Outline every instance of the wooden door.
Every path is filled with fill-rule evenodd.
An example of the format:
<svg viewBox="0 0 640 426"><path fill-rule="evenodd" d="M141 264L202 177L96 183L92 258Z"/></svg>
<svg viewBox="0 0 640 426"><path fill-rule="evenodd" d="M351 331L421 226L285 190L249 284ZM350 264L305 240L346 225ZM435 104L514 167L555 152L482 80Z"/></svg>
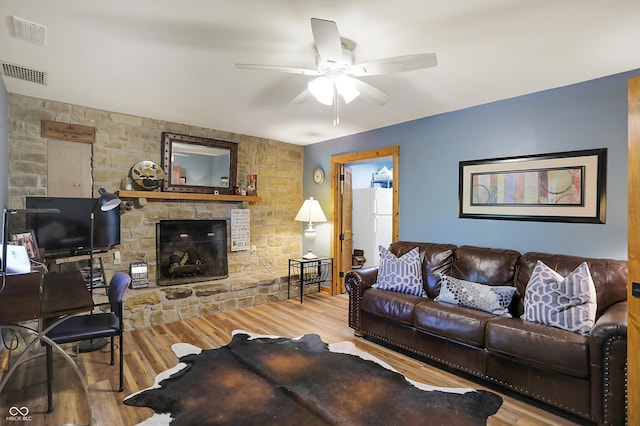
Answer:
<svg viewBox="0 0 640 426"><path fill-rule="evenodd" d="M640 282L640 129L640 76L629 80L628 91L628 241L628 263L629 271L628 294L628 318L627 375L628 397L628 425L640 425L640 359L638 355L640 351L640 299L632 295L633 282Z"/></svg>
<svg viewBox="0 0 640 426"><path fill-rule="evenodd" d="M332 210L331 214L334 227L331 245L331 255L334 261L332 289L331 294L336 294L344 292L344 279L343 275L351 268L352 242L352 229L351 225L352 209L351 173L343 173L346 165L355 162L386 157L392 157L393 165L393 201L392 224L392 240L397 241L399 233L398 219L399 215L399 146L391 146L372 150L332 156L331 161L331 178ZM348 199L342 199L345 186L349 185Z"/></svg>
<svg viewBox="0 0 640 426"><path fill-rule="evenodd" d="M339 289L340 293L345 293L344 280L344 275L351 269L353 248L352 239L352 208L353 204L352 195L352 168L342 164L341 181L341 198L340 209L341 213L340 248L340 270L338 274L339 282Z"/></svg>
<svg viewBox="0 0 640 426"><path fill-rule="evenodd" d="M92 196L91 164L92 144L52 139L47 141L47 195L51 197L75 197L88 198Z"/></svg>

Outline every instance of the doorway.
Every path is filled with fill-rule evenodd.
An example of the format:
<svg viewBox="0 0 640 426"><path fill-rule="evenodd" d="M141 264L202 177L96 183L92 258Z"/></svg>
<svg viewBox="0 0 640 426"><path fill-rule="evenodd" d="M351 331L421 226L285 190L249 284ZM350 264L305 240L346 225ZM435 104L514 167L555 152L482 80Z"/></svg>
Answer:
<svg viewBox="0 0 640 426"><path fill-rule="evenodd" d="M359 152L332 156L330 165L332 209L331 215L334 226L332 237L331 250L334 261L333 279L331 291L332 295L344 293L344 276L351 268L353 248L352 243L352 186L350 169L349 164L368 161L390 157L393 165L392 172L393 179L392 204L392 241L398 240L399 170L399 146L389 147Z"/></svg>

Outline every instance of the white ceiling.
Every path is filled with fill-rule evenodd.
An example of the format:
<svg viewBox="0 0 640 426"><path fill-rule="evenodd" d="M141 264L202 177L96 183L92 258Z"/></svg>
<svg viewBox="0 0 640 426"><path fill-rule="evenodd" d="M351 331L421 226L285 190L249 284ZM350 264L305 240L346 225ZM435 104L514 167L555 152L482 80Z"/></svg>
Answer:
<svg viewBox="0 0 640 426"><path fill-rule="evenodd" d="M48 73L48 86L2 76L8 92L305 145L458 109L640 68L640 0L268 0L0 0L0 60ZM335 21L342 37L355 42L356 63L393 56L436 51L440 65L434 68L364 79L387 94L391 98L384 107L359 98L340 109L340 126L332 126L332 109L311 99L300 105L288 102L305 89L309 76L237 69L235 62L314 68L314 49L310 23L311 16ZM46 45L42 47L13 37L13 15L48 27Z"/></svg>

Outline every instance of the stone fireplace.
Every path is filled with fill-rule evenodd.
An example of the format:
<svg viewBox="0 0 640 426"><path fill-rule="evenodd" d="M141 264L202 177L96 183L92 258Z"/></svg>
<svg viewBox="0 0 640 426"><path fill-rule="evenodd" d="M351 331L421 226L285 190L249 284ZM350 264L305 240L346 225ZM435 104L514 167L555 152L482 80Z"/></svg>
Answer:
<svg viewBox="0 0 640 426"><path fill-rule="evenodd" d="M228 277L226 220L160 220L156 225L156 241L157 285L162 286L176 285L220 279Z"/></svg>

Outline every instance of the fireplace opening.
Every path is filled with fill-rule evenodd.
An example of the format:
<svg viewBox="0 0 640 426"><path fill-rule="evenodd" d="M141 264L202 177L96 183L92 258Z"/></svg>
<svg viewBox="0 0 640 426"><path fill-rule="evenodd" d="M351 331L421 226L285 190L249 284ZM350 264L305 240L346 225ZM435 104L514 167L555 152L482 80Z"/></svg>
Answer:
<svg viewBox="0 0 640 426"><path fill-rule="evenodd" d="M156 225L157 282L159 286L173 285L219 279L228 277L226 220L161 220Z"/></svg>

